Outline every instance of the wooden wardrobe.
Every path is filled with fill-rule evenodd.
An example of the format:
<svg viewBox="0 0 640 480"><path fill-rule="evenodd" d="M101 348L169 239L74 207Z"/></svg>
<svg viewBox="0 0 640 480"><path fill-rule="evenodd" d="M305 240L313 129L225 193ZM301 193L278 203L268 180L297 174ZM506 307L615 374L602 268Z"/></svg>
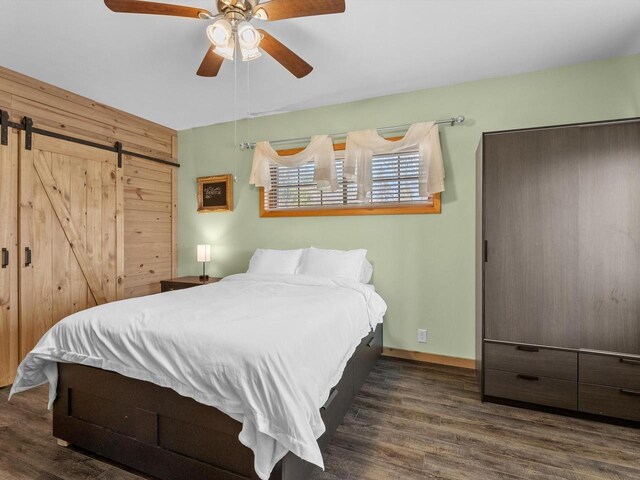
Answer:
<svg viewBox="0 0 640 480"><path fill-rule="evenodd" d="M48 329L61 319L75 312L107 302L161 291L159 281L176 275L176 205L177 171L175 131L162 127L5 69L0 68L0 247L3 251L0 272L0 387L12 383L18 364Z"/></svg>
<svg viewBox="0 0 640 480"><path fill-rule="evenodd" d="M640 119L627 120L501 132L485 133L479 148L478 283L478 344L483 400L518 402L640 422Z"/></svg>

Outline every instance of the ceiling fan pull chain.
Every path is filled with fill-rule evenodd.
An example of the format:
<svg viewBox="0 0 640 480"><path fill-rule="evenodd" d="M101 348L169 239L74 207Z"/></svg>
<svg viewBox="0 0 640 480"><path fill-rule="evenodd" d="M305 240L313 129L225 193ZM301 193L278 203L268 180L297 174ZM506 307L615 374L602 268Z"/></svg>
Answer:
<svg viewBox="0 0 640 480"><path fill-rule="evenodd" d="M251 97L250 74L250 66L251 62L246 62L247 68L247 107L246 120L247 124L245 142L249 142L251 131L250 127L251 115Z"/></svg>
<svg viewBox="0 0 640 480"><path fill-rule="evenodd" d="M238 122L238 110L237 106L238 102L237 98L238 84L238 72L237 68L238 62L238 53L237 48L234 54L234 97L234 151L235 149L234 173L233 177L235 182L237 183L237 166L239 159L240 150L238 144L237 126Z"/></svg>

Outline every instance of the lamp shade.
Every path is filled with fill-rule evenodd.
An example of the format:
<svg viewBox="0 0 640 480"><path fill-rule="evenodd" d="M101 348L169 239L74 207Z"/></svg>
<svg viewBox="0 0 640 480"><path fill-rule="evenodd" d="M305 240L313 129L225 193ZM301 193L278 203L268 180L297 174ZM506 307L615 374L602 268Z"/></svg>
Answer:
<svg viewBox="0 0 640 480"><path fill-rule="evenodd" d="M261 56L261 52L257 48L259 45L262 38L256 29L247 21L243 21L238 24L237 29L238 37L243 61L251 61Z"/></svg>
<svg viewBox="0 0 640 480"><path fill-rule="evenodd" d="M211 245L197 245L197 261L200 262L207 262L211 261Z"/></svg>
<svg viewBox="0 0 640 480"><path fill-rule="evenodd" d="M214 52L226 59L233 61L235 45L233 27L229 21L225 19L220 19L207 28L207 35L214 47Z"/></svg>
<svg viewBox="0 0 640 480"><path fill-rule="evenodd" d="M230 22L225 19L220 19L208 27L206 31L208 37L210 41L214 46L222 48L228 47L229 43L233 41L233 28Z"/></svg>

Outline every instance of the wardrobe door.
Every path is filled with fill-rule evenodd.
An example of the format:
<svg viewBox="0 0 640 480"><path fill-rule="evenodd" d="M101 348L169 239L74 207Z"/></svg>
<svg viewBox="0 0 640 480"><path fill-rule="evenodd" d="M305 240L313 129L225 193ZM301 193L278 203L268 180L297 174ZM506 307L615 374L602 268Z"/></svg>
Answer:
<svg viewBox="0 0 640 480"><path fill-rule="evenodd" d="M578 203L579 129L573 127L490 134L484 136L484 238L487 242L487 260L484 266L484 317L485 339L577 348L579 341L578 269Z"/></svg>
<svg viewBox="0 0 640 480"><path fill-rule="evenodd" d="M123 247L122 208L122 172L117 166L117 155L112 152L35 134L32 149L26 149L23 135L20 154L20 252L21 256L20 293L21 306L20 327L21 356L25 356L45 332L57 322L68 315L95 305L115 300L122 296Z"/></svg>
<svg viewBox="0 0 640 480"><path fill-rule="evenodd" d="M0 249L2 249L0 275L0 388L12 383L17 369L19 357L18 320L18 270L17 237L18 153L18 135L10 130L8 138L8 146L0 145Z"/></svg>
<svg viewBox="0 0 640 480"><path fill-rule="evenodd" d="M580 315L583 321L581 347L591 349L625 353L640 354L640 122L586 127L581 128L581 143L582 157L580 169Z"/></svg>

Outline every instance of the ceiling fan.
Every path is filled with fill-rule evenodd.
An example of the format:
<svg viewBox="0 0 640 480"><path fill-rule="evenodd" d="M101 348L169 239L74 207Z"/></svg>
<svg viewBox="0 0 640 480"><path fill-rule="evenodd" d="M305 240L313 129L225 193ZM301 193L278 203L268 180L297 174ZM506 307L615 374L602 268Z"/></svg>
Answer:
<svg viewBox="0 0 640 480"><path fill-rule="evenodd" d="M194 18L214 22L207 27L206 33L212 45L208 50L196 74L205 77L216 77L225 59L233 61L236 55L236 49L240 50L243 61L251 61L261 56L260 48L270 55L297 78L302 78L310 73L314 68L279 41L264 30L255 28L250 22L254 18L272 21L299 17L341 13L345 11L345 0L217 0L217 8L219 13L215 15L204 9L142 0L104 0L107 7L114 12L162 15Z"/></svg>

